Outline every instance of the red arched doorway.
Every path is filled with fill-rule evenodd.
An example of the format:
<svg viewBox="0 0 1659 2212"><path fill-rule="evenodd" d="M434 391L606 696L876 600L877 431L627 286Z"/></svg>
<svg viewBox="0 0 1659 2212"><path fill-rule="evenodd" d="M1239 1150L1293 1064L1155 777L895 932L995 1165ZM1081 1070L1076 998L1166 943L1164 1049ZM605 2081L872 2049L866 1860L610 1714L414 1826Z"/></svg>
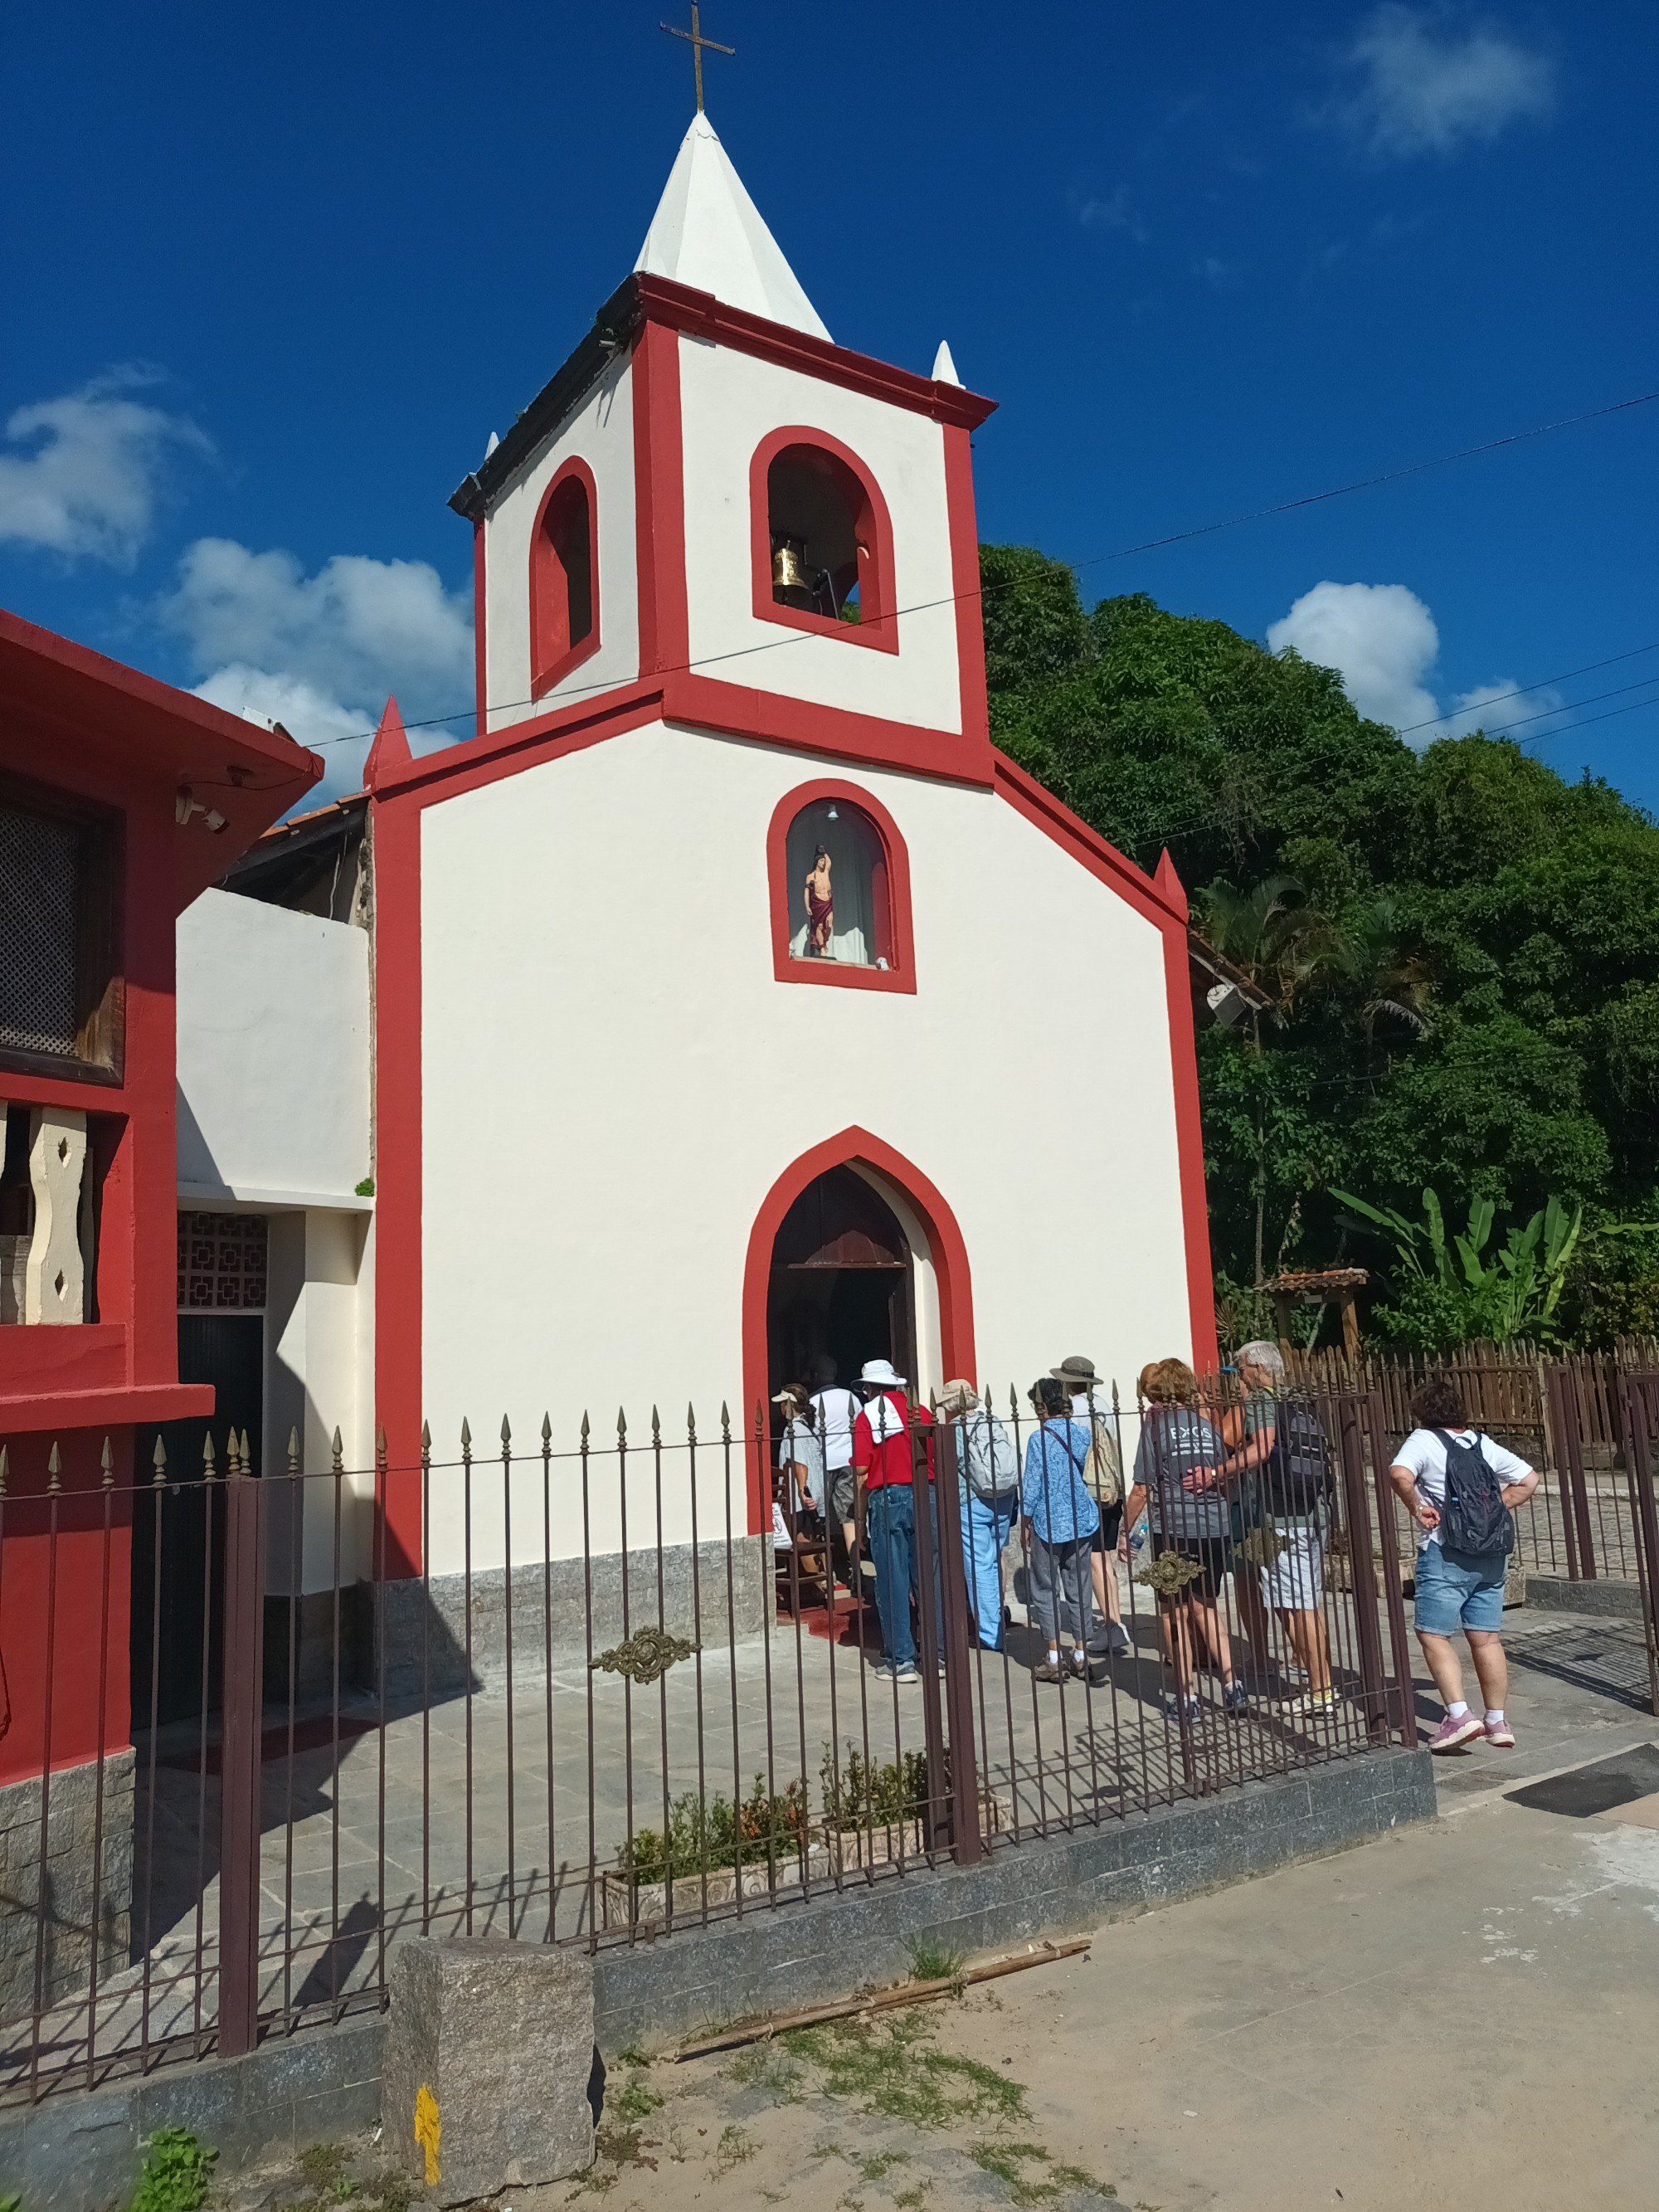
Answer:
<svg viewBox="0 0 1659 2212"><path fill-rule="evenodd" d="M849 1165L839 1165L812 1179L793 1202L775 1236L768 1289L768 1399L791 1380L813 1383L820 1360L833 1360L838 1380L851 1381L869 1358L888 1358L905 1377L915 1376L915 1288L911 1246L898 1217L875 1187Z"/></svg>
<svg viewBox="0 0 1659 2212"><path fill-rule="evenodd" d="M860 1312L857 1301L875 1299L884 1277L889 1299L899 1272L881 1261L902 1250L908 1303L903 1316L912 1351L895 1365L915 1380L919 1344L926 1339L937 1346L932 1362L922 1357L921 1379L939 1383L954 1376L976 1376L970 1279L966 1247L951 1208L933 1182L898 1152L855 1125L805 1152L778 1177L759 1210L748 1242L743 1303L744 1404L736 1428L748 1440L750 1529L769 1525L770 1396L772 1287L780 1233L798 1203L822 1177L831 1195L828 1237L808 1246L816 1224L811 1201L798 1214L781 1256L787 1269L798 1249L809 1259L844 1236L868 1237L872 1252L852 1243L839 1245L839 1258L866 1261L872 1286L839 1292L847 1307L835 1324L849 1331L880 1321L873 1311ZM828 1181L837 1168L853 1170L879 1212ZM925 1281L926 1314L916 1311L916 1284ZM833 1208L843 1202L858 1218L837 1219ZM894 1356L875 1345L859 1358Z"/></svg>

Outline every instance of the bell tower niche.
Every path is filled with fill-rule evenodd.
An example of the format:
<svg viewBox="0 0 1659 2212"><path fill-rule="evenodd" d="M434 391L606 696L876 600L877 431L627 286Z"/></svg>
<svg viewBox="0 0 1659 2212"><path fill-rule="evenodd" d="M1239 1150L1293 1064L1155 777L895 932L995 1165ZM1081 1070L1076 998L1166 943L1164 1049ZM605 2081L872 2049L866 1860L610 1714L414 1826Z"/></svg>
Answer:
<svg viewBox="0 0 1659 2212"><path fill-rule="evenodd" d="M480 733L494 734L658 707L663 719L831 757L989 782L990 770L969 437L994 405L963 389L944 344L928 377L890 367L836 344L745 189L708 118L699 111L685 135L634 269L570 358L451 500L474 524Z"/></svg>

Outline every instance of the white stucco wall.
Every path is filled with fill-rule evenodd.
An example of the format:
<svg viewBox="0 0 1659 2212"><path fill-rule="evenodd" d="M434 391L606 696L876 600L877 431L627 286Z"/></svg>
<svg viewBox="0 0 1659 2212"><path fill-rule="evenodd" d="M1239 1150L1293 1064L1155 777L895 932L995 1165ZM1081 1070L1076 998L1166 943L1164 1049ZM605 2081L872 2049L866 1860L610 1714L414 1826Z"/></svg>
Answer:
<svg viewBox="0 0 1659 2212"><path fill-rule="evenodd" d="M599 688L634 681L639 672L632 367L626 359L617 362L488 512L485 528L486 657L489 730L505 729L569 699L592 696ZM529 560L531 537L544 491L557 471L572 457L586 461L595 480L600 644L563 679L533 702L530 698Z"/></svg>
<svg viewBox="0 0 1659 2212"><path fill-rule="evenodd" d="M348 1210L362 1206L354 1187L370 1173L368 938L362 929L210 890L181 915L177 927L177 1048L179 1180L184 1203L233 1198L263 1203L344 1202Z"/></svg>
<svg viewBox="0 0 1659 2212"><path fill-rule="evenodd" d="M373 1217L368 1213L315 1208L270 1215L265 1328L265 1470L280 1477L288 1467L290 1437L298 1436L304 1481L276 1483L269 1516L267 1587L272 1590L322 1591L373 1572ZM339 1486L339 1516L331 1470L332 1440L337 1429L347 1478Z"/></svg>
<svg viewBox="0 0 1659 2212"><path fill-rule="evenodd" d="M1127 1387L1146 1358L1191 1351L1162 938L1156 928L995 794L880 772L856 777L893 815L910 853L917 988L915 996L781 982L774 976L764 846L774 805L815 769L799 756L653 725L427 809L422 829L424 1401L440 1457L450 1457L463 1413L488 1455L506 1413L522 1448L550 1411L560 1449L573 1445L584 1407L607 1446L622 1403L640 1443L655 1402L676 1437L690 1400L709 1437L724 1397L742 1421L741 1294L750 1229L772 1183L802 1152L853 1123L864 1126L930 1177L955 1213L969 1255L980 1376L1006 1394L1070 1352L1085 1352ZM683 1493L670 1482L670 1536L685 1535ZM580 1548L568 1513L556 1526L556 1547ZM453 1541L434 1521L434 1566ZM596 1547L615 1543L614 1525L595 1523Z"/></svg>
<svg viewBox="0 0 1659 2212"><path fill-rule="evenodd" d="M942 428L927 417L792 369L683 336L680 341L689 638L691 665L711 677L793 698L948 732L961 729L961 703ZM881 489L892 522L895 604L901 611L898 653L874 650L846 639L807 634L757 618L754 611L750 483L751 456L769 432L796 423L828 432L860 456Z"/></svg>

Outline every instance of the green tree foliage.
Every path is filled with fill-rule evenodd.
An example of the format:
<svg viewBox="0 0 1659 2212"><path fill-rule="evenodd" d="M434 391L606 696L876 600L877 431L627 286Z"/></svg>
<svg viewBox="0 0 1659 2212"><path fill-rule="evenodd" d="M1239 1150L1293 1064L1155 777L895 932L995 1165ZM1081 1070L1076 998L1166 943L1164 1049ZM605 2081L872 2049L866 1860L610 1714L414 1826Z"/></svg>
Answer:
<svg viewBox="0 0 1659 2212"><path fill-rule="evenodd" d="M1316 1266L1358 1257L1332 1187L1358 1191L1378 1208L1414 1208L1425 1180L1459 1212L1479 1199L1524 1222L1555 1197L1595 1222L1573 1261L1559 1312L1565 1328L1595 1333L1659 1301L1659 1249L1601 1232L1659 1215L1659 826L1601 781L1569 783L1514 743L1476 734L1413 752L1394 732L1357 714L1334 672L1264 649L1217 622L1172 615L1138 593L1084 608L1070 570L1028 548L982 550L987 657L994 739L1100 831L1149 870L1167 846L1192 898L1196 925L1267 996L1260 1018L1199 1036L1213 1245L1224 1287L1249 1286L1280 1265Z"/></svg>

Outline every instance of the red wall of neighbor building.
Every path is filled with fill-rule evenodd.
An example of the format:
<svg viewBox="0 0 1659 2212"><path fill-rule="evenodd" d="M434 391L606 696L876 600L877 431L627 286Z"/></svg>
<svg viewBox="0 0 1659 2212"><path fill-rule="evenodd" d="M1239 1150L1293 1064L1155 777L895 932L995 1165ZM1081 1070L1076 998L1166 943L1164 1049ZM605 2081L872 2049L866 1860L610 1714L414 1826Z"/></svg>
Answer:
<svg viewBox="0 0 1659 2212"><path fill-rule="evenodd" d="M123 1048L115 1077L0 1071L0 1100L84 1110L100 1192L92 1321L77 1324L0 1326L0 1442L6 1452L5 1496L0 1502L0 1782L76 1764L128 1741L131 1526L135 1451L148 1455L161 1422L213 1411L213 1391L177 1382L174 930L178 913L322 774L318 756L0 611L0 770L91 802L122 817L118 970L124 984ZM182 786L198 798L188 821L178 821L174 802ZM60 1488L50 1494L48 1462L57 1444ZM106 1489L102 1461L107 1442L112 1481ZM210 806L224 819L219 833L204 818Z"/></svg>
<svg viewBox="0 0 1659 2212"><path fill-rule="evenodd" d="M7 1491L0 1507L0 1785L83 1763L130 1741L129 1646L133 1431L129 1426L108 1432L115 1482L105 1489L101 1465L104 1433L83 1429L9 1437ZM55 1497L48 1493L47 1461L53 1441L59 1445L61 1487Z"/></svg>

